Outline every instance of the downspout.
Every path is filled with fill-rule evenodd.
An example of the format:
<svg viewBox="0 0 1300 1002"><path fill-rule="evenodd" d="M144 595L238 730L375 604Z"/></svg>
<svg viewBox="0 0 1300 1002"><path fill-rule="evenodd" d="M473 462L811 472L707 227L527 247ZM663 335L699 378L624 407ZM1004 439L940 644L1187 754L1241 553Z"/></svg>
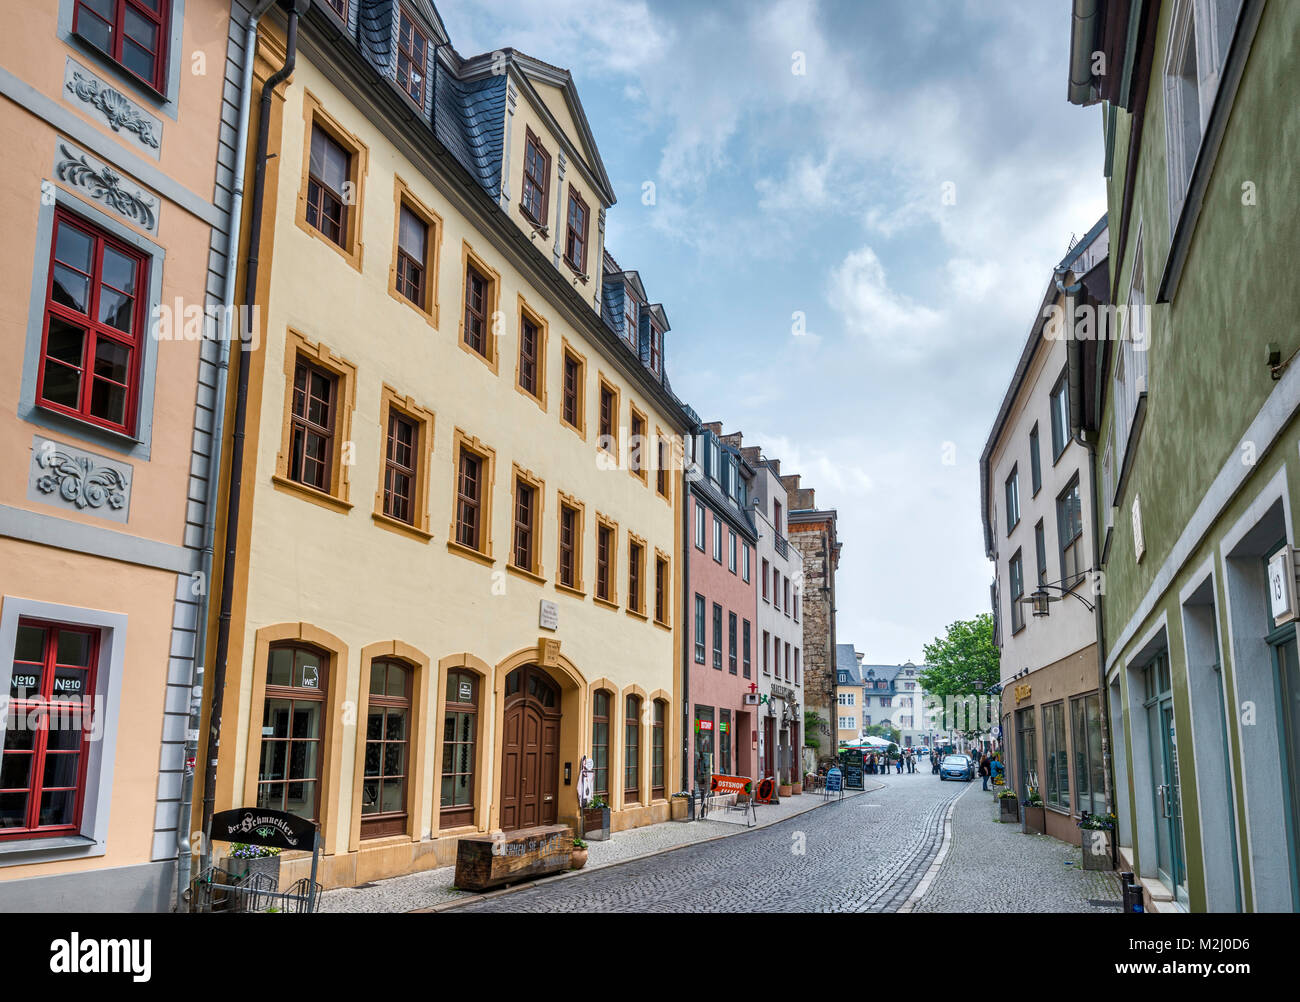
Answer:
<svg viewBox="0 0 1300 1002"><path fill-rule="evenodd" d="M227 225L227 253L223 279L214 412L210 441L201 560L202 599L196 627L195 659L205 660L216 520L215 513L219 498L226 395L228 380L233 307L236 293L237 251L243 220L243 203L248 127L257 23L275 0L259 0L246 23L238 123L236 137L232 198ZM202 708L204 666L200 663L195 667L192 679L190 712L186 738L178 829L178 862L175 905L177 911L185 910L192 869L191 819L194 782ZM208 852L204 846L205 865Z"/></svg>
<svg viewBox="0 0 1300 1002"><path fill-rule="evenodd" d="M693 542L690 535L690 503L692 496L688 466L688 462L683 462L682 489L683 556L682 561L683 591L683 631L687 628L694 629L691 613L690 564ZM682 791L691 793L689 756L692 733L690 726L690 691L691 641L685 641L682 648L682 716L683 720ZM688 429L687 435L694 436L694 429Z"/></svg>
<svg viewBox="0 0 1300 1002"><path fill-rule="evenodd" d="M1083 437L1082 357L1081 343L1073 336L1074 296L1083 286L1081 280L1065 287L1059 271L1055 286L1066 298L1068 378L1070 417L1074 440L1088 451L1089 493L1091 505L1092 569L1094 574L1100 571L1099 523L1096 484L1096 442ZM1094 587L1094 604L1093 615L1096 635L1099 706L1102 724L1101 736L1105 804L1114 809L1111 753L1110 748L1110 722L1108 692L1105 675L1105 651L1101 601L1102 594Z"/></svg>
<svg viewBox="0 0 1300 1002"><path fill-rule="evenodd" d="M209 834L215 805L215 786L225 683L227 671L235 579L235 560L238 544L238 517L240 507L249 375L246 357L239 366L231 447L231 470L226 512L225 550L214 676L212 686L204 785L202 824L204 870L209 864L211 850ZM281 69L266 80L262 88L249 229L250 238L245 273L245 315L252 316L256 298L259 244L264 205L265 175L272 98L275 88L292 74L296 58L297 29L300 15L309 9L311 0L294 0L288 14L285 62ZM252 48L246 50L246 60L252 65ZM242 349L246 332L240 331Z"/></svg>

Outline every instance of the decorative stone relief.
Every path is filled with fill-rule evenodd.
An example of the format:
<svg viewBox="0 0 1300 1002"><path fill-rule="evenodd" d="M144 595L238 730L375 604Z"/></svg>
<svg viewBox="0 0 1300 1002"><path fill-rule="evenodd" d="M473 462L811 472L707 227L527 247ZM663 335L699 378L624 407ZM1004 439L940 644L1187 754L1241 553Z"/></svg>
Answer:
<svg viewBox="0 0 1300 1002"><path fill-rule="evenodd" d="M111 208L120 215L151 233L156 233L158 222L158 201L139 187L125 182L122 176L107 165L63 141L59 141L54 170L56 176L71 187L83 191L93 199Z"/></svg>
<svg viewBox="0 0 1300 1002"><path fill-rule="evenodd" d="M149 113L89 70L69 57L65 69L65 90L73 97L98 113L114 132L125 133L134 143L156 158L159 156L163 121Z"/></svg>
<svg viewBox="0 0 1300 1002"><path fill-rule="evenodd" d="M66 507L124 524L129 515L129 498L133 472L129 465L112 461L98 455L35 435L33 442L31 465L29 473L28 498L61 507Z"/></svg>

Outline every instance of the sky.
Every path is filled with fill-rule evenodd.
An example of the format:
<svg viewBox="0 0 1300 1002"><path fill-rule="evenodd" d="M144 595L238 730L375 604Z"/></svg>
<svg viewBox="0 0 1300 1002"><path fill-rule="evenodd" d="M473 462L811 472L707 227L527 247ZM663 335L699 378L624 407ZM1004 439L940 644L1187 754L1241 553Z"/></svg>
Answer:
<svg viewBox="0 0 1300 1002"><path fill-rule="evenodd" d="M651 301L662 302L671 324L666 351L672 388L707 421L718 420L815 489L817 507L838 510L837 641L852 644L872 663L921 662L922 645L943 634L948 623L988 610L993 568L984 555L979 498L979 458L1054 265L1105 211L1101 114L1066 102L1069 0L738 0L445 0L437 6L457 50L466 56L509 46L570 70L619 202L608 212L606 247L622 267L639 271Z"/></svg>

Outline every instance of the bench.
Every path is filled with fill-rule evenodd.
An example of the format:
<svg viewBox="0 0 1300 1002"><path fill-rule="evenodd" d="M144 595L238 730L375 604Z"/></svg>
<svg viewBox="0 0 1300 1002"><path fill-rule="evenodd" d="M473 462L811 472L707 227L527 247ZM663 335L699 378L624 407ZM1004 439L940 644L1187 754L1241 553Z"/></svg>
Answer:
<svg viewBox="0 0 1300 1002"><path fill-rule="evenodd" d="M545 875L570 870L573 832L569 826L545 825L494 835L464 836L459 840L455 873L455 886L463 890L482 891Z"/></svg>

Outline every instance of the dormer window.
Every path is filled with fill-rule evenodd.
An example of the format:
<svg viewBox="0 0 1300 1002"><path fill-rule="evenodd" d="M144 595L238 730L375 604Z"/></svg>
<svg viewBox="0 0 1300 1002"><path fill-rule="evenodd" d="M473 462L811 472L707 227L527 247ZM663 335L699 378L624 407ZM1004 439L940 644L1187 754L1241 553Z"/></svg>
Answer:
<svg viewBox="0 0 1300 1002"><path fill-rule="evenodd" d="M634 349L638 349L638 310L636 300L625 292L625 336Z"/></svg>
<svg viewBox="0 0 1300 1002"><path fill-rule="evenodd" d="M403 7L400 14L398 38L397 83L419 107L423 107L424 97L425 69L427 62L428 41L425 35Z"/></svg>
<svg viewBox="0 0 1300 1002"><path fill-rule="evenodd" d="M651 326L649 339L650 367L653 372L658 373L660 369L661 347L661 333Z"/></svg>
<svg viewBox="0 0 1300 1002"><path fill-rule="evenodd" d="M569 266L582 275L586 275L587 244L589 219L589 210L584 200L576 192L571 190L569 195L565 252L565 259Z"/></svg>
<svg viewBox="0 0 1300 1002"><path fill-rule="evenodd" d="M522 192L522 209L531 220L541 226L546 225L550 166L550 157L534 133L529 128L526 132L526 143Z"/></svg>

